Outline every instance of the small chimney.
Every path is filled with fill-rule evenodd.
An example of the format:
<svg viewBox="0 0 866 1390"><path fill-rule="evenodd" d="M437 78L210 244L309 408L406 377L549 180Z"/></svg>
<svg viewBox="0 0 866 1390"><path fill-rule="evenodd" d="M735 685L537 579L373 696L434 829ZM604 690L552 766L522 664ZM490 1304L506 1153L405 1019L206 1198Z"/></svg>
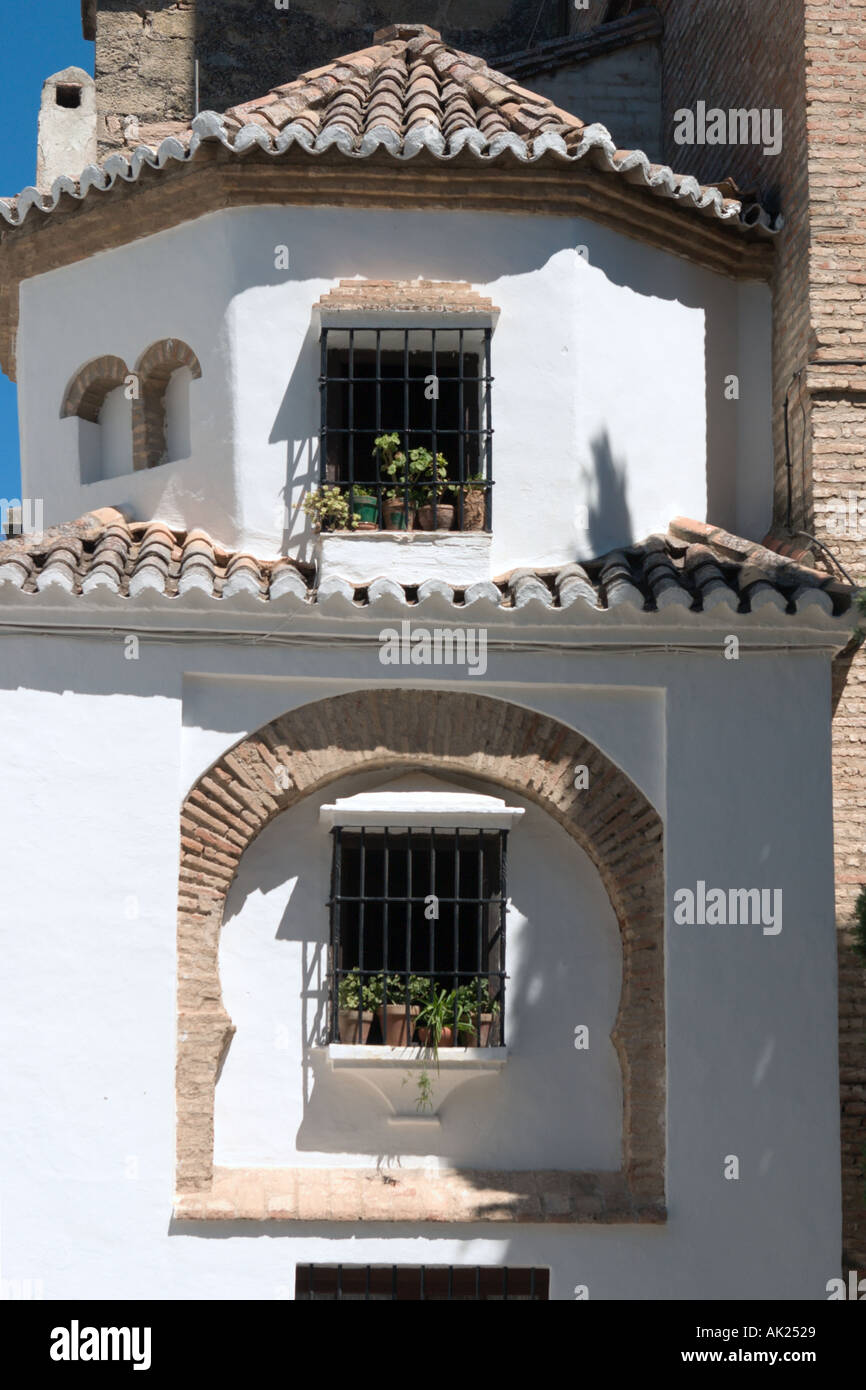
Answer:
<svg viewBox="0 0 866 1390"><path fill-rule="evenodd" d="M80 68L70 67L47 78L43 85L38 125L36 185L40 192L49 193L54 182L61 174L77 179L86 165L97 162L96 121L96 90L93 78Z"/></svg>

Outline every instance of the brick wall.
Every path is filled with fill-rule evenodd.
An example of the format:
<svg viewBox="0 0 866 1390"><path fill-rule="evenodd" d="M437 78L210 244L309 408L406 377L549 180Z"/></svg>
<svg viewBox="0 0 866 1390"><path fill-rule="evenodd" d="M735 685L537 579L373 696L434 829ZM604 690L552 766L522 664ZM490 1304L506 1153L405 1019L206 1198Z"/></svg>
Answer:
<svg viewBox="0 0 866 1390"><path fill-rule="evenodd" d="M599 749L559 722L513 704L472 693L395 689L339 695L282 715L235 745L198 779L182 806L178 912L177 1178L179 1192L211 1194L216 1205L186 1205L184 1216L217 1217L283 1215L291 1219L369 1219L362 1193L351 1185L337 1209L329 1183L317 1185L315 1213L298 1207L297 1180L275 1174L283 1188L266 1196L267 1172L257 1172L254 1192L213 1190L213 1099L219 1068L234 1029L221 998L218 955L225 900L245 849L275 816L349 771L424 768L480 777L532 799L571 835L593 862L609 895L622 932L623 990L612 1040L620 1063L623 1086L623 1148L621 1173L609 1173L605 1200L601 1174L562 1174L553 1194L561 1219L664 1220L665 1179L664 871L662 826L657 812L628 778ZM458 1182L438 1219L480 1219L477 1202L460 1203ZM398 1219L431 1218L427 1186L411 1191ZM588 800L572 784L575 765L585 765L597 794ZM510 1219L538 1219L538 1206L527 1215L523 1201L509 1202Z"/></svg>
<svg viewBox="0 0 866 1390"><path fill-rule="evenodd" d="M866 0L743 0L723 6L684 0L657 0L665 22L662 67L665 160L708 181L732 174L743 188L755 187L766 203L786 216L774 280L774 429L776 521L784 524L788 512L784 420L784 394L790 389L792 527L807 529L828 545L857 580L866 573L866 518L840 535L841 508L865 495L866 369L814 366L815 358L866 358L866 151ZM834 785L840 997L840 1049L845 1260L866 1269L866 1210L860 1158L866 1139L866 973L851 949L851 910L860 885L866 882L866 657L837 662L834 685ZM711 106L783 109L783 148L777 157L766 156L755 146L677 146L673 140L676 109L694 108L699 99Z"/></svg>
<svg viewBox="0 0 866 1390"><path fill-rule="evenodd" d="M811 246L810 251L811 326L816 359L851 359L866 363L866 98L866 5L863 0L808 0L805 6L807 55L806 84ZM845 1234L850 1264L866 1270L866 1075L866 971L851 949L850 927L853 905L866 874L866 657L861 652L838 670L839 697L834 722L834 790L838 918L840 925L840 1048ZM866 366L859 368L811 368L808 375L812 425L812 528L859 581L866 575L866 522L857 505L866 485ZM856 521L839 532L838 505L847 503L849 492L854 494Z"/></svg>

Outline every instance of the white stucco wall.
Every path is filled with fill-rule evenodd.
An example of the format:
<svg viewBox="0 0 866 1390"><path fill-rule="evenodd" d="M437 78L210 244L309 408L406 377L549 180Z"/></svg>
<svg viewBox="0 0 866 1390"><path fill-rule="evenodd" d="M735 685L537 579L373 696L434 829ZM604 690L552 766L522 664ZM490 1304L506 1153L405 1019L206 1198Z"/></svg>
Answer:
<svg viewBox="0 0 866 1390"><path fill-rule="evenodd" d="M526 808L523 819L508 837L506 1035L511 1055L502 1073L466 1083L444 1103L440 1128L432 1135L410 1128L399 1139L402 1166L454 1165L525 1168L617 1168L622 1146L622 1088L619 1064L610 1037L616 1018L621 982L621 940L615 916L593 865L566 833L537 808L509 792L507 804ZM326 1026L328 917L323 905L329 896L332 839L318 817L321 804L394 783L393 775L368 775L337 782L276 820L250 848L230 895L221 945L220 970L225 1005L237 1027L217 1088L215 1115L215 1162L229 1166L371 1166L396 1144L386 1104L357 1078L330 1072L320 1043ZM575 1066L574 1028L578 1022L590 1028L590 1048ZM442 780L442 790L489 790L487 785ZM417 780L401 779L401 788L410 790Z"/></svg>
<svg viewBox="0 0 866 1390"><path fill-rule="evenodd" d="M18 348L24 493L45 499L46 523L70 519L98 505L130 503L137 517L206 528L219 542L273 556L284 543L306 558L311 540L299 503L318 477L319 363L313 304L342 277L467 279L503 310L493 337L495 517L490 569L495 574L518 565L550 565L586 557L663 529L679 513L711 519L747 536L762 537L771 518L770 303L766 287L743 286L578 218L263 207L221 212L23 283ZM66 385L85 362L108 352L122 357L131 369L146 346L169 335L189 343L202 363L202 379L190 384L191 456L148 471L81 485L77 424L58 415ZM739 401L724 401L724 377L740 375ZM289 270L275 270L275 247L289 247Z"/></svg>
<svg viewBox="0 0 866 1390"><path fill-rule="evenodd" d="M350 680L336 671L327 651L143 642L139 661L124 660L122 635L107 640L6 638L0 701L0 751L4 771L0 829L9 854L0 911L4 968L0 978L0 1047L5 1057L0 1134L3 1279L40 1281L46 1297L275 1298L290 1296L296 1261L549 1264L555 1300L588 1283L591 1298L824 1298L826 1280L838 1274L840 1215L828 670L822 655L757 652L728 663L718 654L491 654L489 678L472 686L557 715L590 735L650 792L665 817L668 894L701 878L709 884L783 889L784 930L773 938L751 927L666 927L668 1222L661 1229L476 1226L415 1236L406 1230L272 1227L263 1241L223 1225L193 1232L170 1223L173 1174L175 929L179 803L191 780L242 731L294 704L391 679L372 653L359 651ZM313 812L301 807L275 824L247 854L222 949L238 1030L221 1087L218 1132L222 1151L253 1152L249 1115L228 1105L254 1017L253 987L272 1009L284 982L290 1000L298 943L275 939L273 930ZM610 1014L610 978L587 970L586 933L607 937L609 918L584 863L532 810L522 854L528 864L532 834L557 885L553 938L529 951L530 938L549 929L530 914L515 969L559 1002L554 1076L582 1063L571 1042L578 1004ZM607 1118L600 1134L577 1134L577 1071L549 1145L558 1160L570 1135L576 1154L610 1142ZM513 1115L514 1152L547 1144L529 1107ZM597 921L575 923L570 957L563 925L570 892L580 913L598 906ZM740 1181L722 1176L729 1154L740 1157ZM582 1000L580 992L597 979L605 1000ZM513 1045L528 1046L529 1009ZM529 891L516 864L517 907ZM620 700L616 716L603 714L605 700ZM257 983L257 961L275 966Z"/></svg>

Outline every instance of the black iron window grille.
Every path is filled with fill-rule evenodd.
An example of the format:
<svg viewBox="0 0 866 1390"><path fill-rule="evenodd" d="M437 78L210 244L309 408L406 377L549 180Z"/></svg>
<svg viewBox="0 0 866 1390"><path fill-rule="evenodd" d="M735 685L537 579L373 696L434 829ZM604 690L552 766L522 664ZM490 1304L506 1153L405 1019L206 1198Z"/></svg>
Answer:
<svg viewBox="0 0 866 1390"><path fill-rule="evenodd" d="M444 1028L439 1046L504 1046L507 830L461 829L354 829L334 827L330 906L331 932L329 967L330 1020L329 1037L332 1042L402 1046L430 1042L429 1028Z"/></svg>
<svg viewBox="0 0 866 1390"><path fill-rule="evenodd" d="M467 1266L411 1266L299 1265L296 1270L295 1301L549 1301L549 1270L542 1268L473 1267Z"/></svg>
<svg viewBox="0 0 866 1390"><path fill-rule="evenodd" d="M459 325L437 328L323 328L321 336L321 374L320 485L340 489L359 528L492 530L492 421L491 328Z"/></svg>

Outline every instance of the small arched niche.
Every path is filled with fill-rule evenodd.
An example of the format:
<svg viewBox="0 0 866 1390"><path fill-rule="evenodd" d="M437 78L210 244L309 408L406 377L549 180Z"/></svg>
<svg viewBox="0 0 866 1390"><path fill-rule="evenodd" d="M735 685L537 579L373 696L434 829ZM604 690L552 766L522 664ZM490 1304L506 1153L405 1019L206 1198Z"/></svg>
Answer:
<svg viewBox="0 0 866 1390"><path fill-rule="evenodd" d="M132 430L132 394L128 369L123 359L112 355L105 355L89 362L76 373L66 390L61 408L61 418L77 418L80 479L85 484L131 472L133 467Z"/></svg>
<svg viewBox="0 0 866 1390"><path fill-rule="evenodd" d="M191 435L191 382L201 377L201 366L194 351L181 339L169 338L153 343L140 357L136 369L138 381L138 398L135 403L133 437L134 465L136 469L151 468L190 457L192 452Z"/></svg>

